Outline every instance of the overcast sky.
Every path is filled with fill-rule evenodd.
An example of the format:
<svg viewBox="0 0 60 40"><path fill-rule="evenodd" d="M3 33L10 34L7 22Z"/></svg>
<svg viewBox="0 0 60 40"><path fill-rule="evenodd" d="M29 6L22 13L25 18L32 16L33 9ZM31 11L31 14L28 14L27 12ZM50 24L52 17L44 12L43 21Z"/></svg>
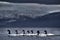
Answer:
<svg viewBox="0 0 60 40"><path fill-rule="evenodd" d="M1 1L7 1L12 2L16 2L19 3L17 2L22 3L38 3L49 4L60 4L60 0L0 0Z"/></svg>

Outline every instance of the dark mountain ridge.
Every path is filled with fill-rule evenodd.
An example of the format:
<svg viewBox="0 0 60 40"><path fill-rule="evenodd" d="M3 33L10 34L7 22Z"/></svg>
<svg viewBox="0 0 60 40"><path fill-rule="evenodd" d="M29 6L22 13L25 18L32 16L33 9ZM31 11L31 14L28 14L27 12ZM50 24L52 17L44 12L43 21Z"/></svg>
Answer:
<svg viewBox="0 0 60 40"><path fill-rule="evenodd" d="M8 19L0 19L0 27L44 27L42 28L47 27L60 27L60 12L56 13L53 13L42 16L43 17L38 16L34 18L26 16L22 15L24 16L20 15L21 16L17 19L15 18L11 19L10 18ZM9 22L9 21L11 20L15 20L17 21Z"/></svg>
<svg viewBox="0 0 60 40"><path fill-rule="evenodd" d="M11 2L18 3L35 3L46 4L60 4L60 0L0 0L1 1Z"/></svg>

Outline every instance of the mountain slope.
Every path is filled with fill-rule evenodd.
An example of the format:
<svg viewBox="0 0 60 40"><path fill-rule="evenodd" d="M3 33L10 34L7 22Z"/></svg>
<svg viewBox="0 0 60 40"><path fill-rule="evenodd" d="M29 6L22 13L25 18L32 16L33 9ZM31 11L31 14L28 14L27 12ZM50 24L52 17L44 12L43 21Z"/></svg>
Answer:
<svg viewBox="0 0 60 40"><path fill-rule="evenodd" d="M51 13L51 14L48 14L41 17L40 16L37 16L38 17L32 18L32 17L24 16L24 15L23 16L21 14L18 19L9 19L10 20L6 19L6 20L8 20L8 21L6 21L6 23L3 25L0 24L0 27L60 27L60 12L57 13ZM12 22L11 20L13 20ZM14 21L14 20L16 20Z"/></svg>

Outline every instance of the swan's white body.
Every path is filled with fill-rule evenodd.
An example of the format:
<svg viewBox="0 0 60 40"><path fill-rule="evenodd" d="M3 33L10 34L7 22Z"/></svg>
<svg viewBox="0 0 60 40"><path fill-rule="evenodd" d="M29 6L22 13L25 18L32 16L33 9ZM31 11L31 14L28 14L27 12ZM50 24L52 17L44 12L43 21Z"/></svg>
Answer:
<svg viewBox="0 0 60 40"><path fill-rule="evenodd" d="M34 34L7 34L10 36L24 36L22 35L27 36L38 36L43 37L50 36L54 36L54 34L50 34L52 33L48 34L38 34L40 35Z"/></svg>

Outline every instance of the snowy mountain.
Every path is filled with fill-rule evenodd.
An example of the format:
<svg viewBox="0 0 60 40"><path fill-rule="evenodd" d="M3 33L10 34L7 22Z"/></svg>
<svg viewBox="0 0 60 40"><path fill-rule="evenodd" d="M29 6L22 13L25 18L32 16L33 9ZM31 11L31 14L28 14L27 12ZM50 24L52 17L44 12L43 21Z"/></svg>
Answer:
<svg viewBox="0 0 60 40"><path fill-rule="evenodd" d="M59 9L60 11L60 5L45 5L41 4L29 3L14 3L4 2L0 2L0 27L59 27L60 25L60 14ZM49 13L47 12L51 11L54 10L58 10L59 13L58 13L54 11L52 11L56 13Z"/></svg>

